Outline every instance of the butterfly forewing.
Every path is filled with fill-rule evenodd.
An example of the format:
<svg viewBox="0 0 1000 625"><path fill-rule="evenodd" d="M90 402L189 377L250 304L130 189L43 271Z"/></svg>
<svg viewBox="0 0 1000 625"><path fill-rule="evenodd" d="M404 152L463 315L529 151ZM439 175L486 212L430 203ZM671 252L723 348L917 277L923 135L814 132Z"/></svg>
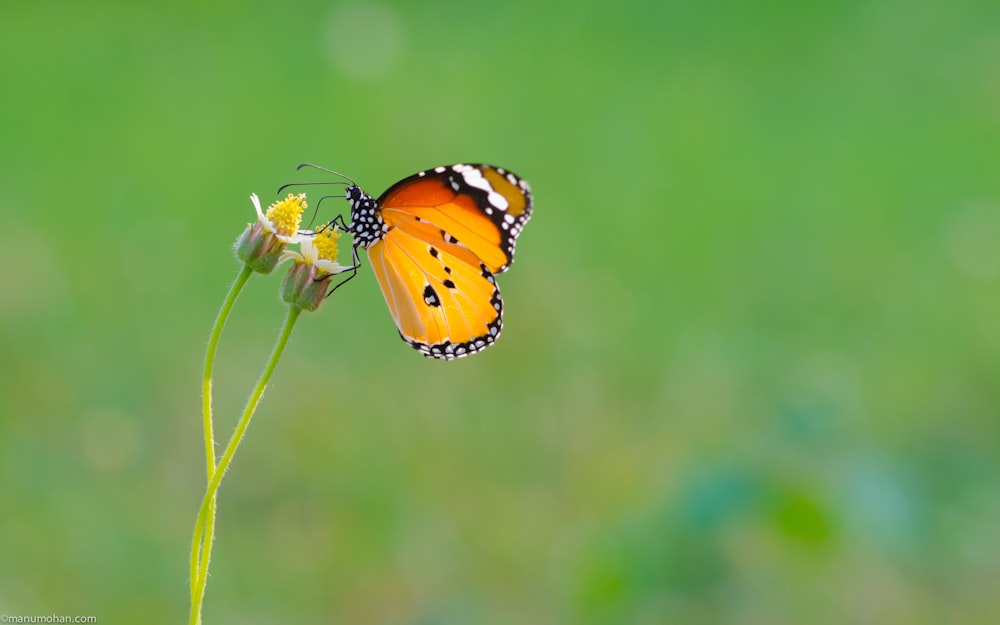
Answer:
<svg viewBox="0 0 1000 625"><path fill-rule="evenodd" d="M432 223L445 230L477 255L493 273L500 273L506 270L513 261L515 242L525 222L531 217L532 201L528 184L514 174L503 169L487 165L454 165L418 173L390 187L377 201L382 210L383 219L392 226L394 213L404 213Z"/></svg>

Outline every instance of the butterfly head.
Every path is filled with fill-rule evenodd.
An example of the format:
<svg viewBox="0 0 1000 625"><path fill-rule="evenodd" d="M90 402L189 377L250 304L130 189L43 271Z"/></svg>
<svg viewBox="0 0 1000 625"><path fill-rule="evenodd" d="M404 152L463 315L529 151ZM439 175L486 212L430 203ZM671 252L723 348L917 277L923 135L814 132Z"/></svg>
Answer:
<svg viewBox="0 0 1000 625"><path fill-rule="evenodd" d="M366 194L355 184L349 184L346 188L345 195L346 199L353 205L359 202Z"/></svg>
<svg viewBox="0 0 1000 625"><path fill-rule="evenodd" d="M379 208L375 199L360 189L357 185L352 184L347 187L345 194L346 198L351 205L351 222L349 231L353 238L355 245L367 248L383 238L388 228L381 217Z"/></svg>

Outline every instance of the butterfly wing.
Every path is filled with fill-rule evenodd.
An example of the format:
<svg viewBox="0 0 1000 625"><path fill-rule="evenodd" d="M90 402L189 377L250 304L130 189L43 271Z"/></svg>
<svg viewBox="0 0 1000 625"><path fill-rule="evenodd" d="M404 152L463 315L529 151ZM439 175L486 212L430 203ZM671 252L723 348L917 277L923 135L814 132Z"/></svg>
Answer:
<svg viewBox="0 0 1000 625"><path fill-rule="evenodd" d="M529 185L513 173L494 166L459 164L418 173L393 185L378 200L383 219L391 226L395 221L416 217L433 224L446 231L474 253L495 274L505 272L513 261L516 240L532 212L532 199Z"/></svg>
<svg viewBox="0 0 1000 625"><path fill-rule="evenodd" d="M420 232L417 237L407 226L397 226L380 243L369 248L369 259L402 338L426 356L448 359L456 358L480 351L495 341L501 330L502 301L492 273L466 248L447 241L448 234L438 234L434 243L428 243L430 232Z"/></svg>
<svg viewBox="0 0 1000 625"><path fill-rule="evenodd" d="M426 356L451 359L477 352L494 343L502 328L502 300L493 275L507 269L513 260L515 240L531 213L532 203L528 184L503 169L484 165L454 165L416 174L394 185L375 202L387 228L380 241L368 247L369 259L402 338Z"/></svg>

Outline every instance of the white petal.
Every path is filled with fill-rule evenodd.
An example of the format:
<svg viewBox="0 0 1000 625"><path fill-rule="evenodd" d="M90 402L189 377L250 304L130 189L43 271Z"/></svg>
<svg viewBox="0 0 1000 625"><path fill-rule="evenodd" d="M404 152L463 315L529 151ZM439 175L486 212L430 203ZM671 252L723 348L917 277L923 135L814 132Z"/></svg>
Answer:
<svg viewBox="0 0 1000 625"><path fill-rule="evenodd" d="M297 252L290 250L285 249L280 255L278 262L279 264L284 262L288 260L293 260L296 262L303 262L302 256Z"/></svg>
<svg viewBox="0 0 1000 625"><path fill-rule="evenodd" d="M311 238L312 234L298 232L291 235L282 235L273 230L269 230L274 234L276 238L285 243L291 244L294 243L300 243ZM267 228L266 224L264 228Z"/></svg>
<svg viewBox="0 0 1000 625"><path fill-rule="evenodd" d="M318 269L322 270L331 275L335 275L351 269L351 267L341 265L333 261L326 259L319 259L313 263Z"/></svg>
<svg viewBox="0 0 1000 625"><path fill-rule="evenodd" d="M318 258L318 251L312 241L312 237L302 238L300 242L300 250L305 263L312 265L315 265Z"/></svg>
<svg viewBox="0 0 1000 625"><path fill-rule="evenodd" d="M254 192L250 197L255 209L258 216L258 221L263 224L267 222L260 204L258 196Z"/></svg>

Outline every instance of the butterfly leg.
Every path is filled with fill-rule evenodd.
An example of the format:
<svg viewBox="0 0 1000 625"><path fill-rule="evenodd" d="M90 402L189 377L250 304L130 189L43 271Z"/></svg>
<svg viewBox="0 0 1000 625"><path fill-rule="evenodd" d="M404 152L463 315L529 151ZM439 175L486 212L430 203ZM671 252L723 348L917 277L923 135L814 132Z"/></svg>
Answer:
<svg viewBox="0 0 1000 625"><path fill-rule="evenodd" d="M343 214L338 214L337 216L327 223L324 227L335 227L345 233L350 233L349 227L345 224Z"/></svg>
<svg viewBox="0 0 1000 625"><path fill-rule="evenodd" d="M356 246L352 246L352 258L353 262L351 267L344 270L344 273L348 273L350 274L329 290L326 296L327 297L333 294L333 292L357 276L357 271L360 267L360 260Z"/></svg>
<svg viewBox="0 0 1000 625"><path fill-rule="evenodd" d="M352 267L345 269L343 273L351 273L329 290L326 297L328 297L339 288L357 276L357 271L360 267L360 258L357 249L357 245L352 245ZM346 233L350 234L350 230L344 221L343 215L339 215L323 226L323 228L334 227Z"/></svg>

